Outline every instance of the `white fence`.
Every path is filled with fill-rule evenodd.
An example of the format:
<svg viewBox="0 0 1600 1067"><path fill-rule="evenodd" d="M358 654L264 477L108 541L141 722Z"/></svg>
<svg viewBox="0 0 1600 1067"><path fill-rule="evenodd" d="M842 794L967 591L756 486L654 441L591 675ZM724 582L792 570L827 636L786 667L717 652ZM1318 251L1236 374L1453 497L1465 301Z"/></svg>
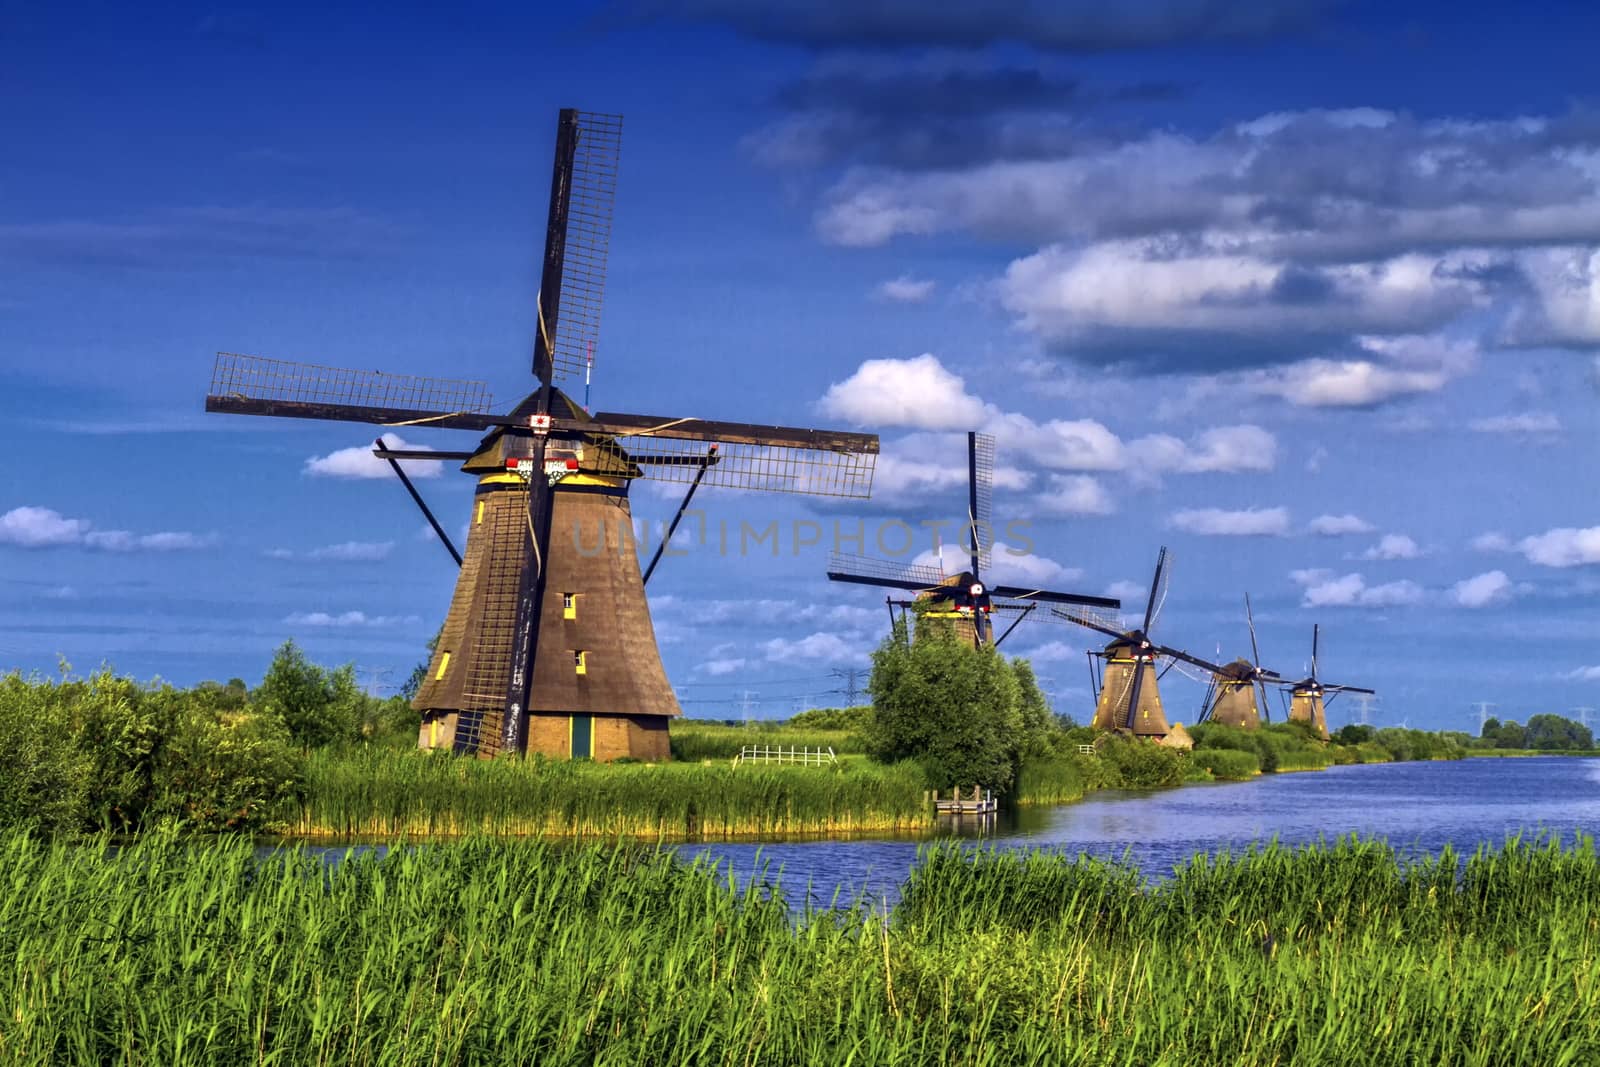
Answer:
<svg viewBox="0 0 1600 1067"><path fill-rule="evenodd" d="M820 766L836 765L838 760L831 746L824 748L815 748L788 746L745 745L734 759L733 764L736 768L741 762L755 762Z"/></svg>

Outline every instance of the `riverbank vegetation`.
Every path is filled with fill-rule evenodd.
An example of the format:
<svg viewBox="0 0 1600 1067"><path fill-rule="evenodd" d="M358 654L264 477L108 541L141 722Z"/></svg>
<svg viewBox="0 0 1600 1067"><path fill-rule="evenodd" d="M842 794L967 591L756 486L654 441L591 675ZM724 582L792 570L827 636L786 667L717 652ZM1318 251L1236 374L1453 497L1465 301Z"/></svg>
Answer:
<svg viewBox="0 0 1600 1067"><path fill-rule="evenodd" d="M260 857L246 840L196 847L159 834L118 850L0 838L0 959L0 1057L11 1063L310 1064L672 1063L965 1064L1434 1063L1473 1065L1588 1063L1600 1058L1600 935L1591 919L1600 870L1590 841L1569 850L1514 844L1501 849L1405 862L1384 844L1350 841L1298 851L1276 848L1193 861L1153 888L1134 869L1103 861L940 848L925 853L891 912L792 910L781 888L636 847L480 840L348 855L337 863L297 848Z"/></svg>
<svg viewBox="0 0 1600 1067"><path fill-rule="evenodd" d="M814 834L896 833L926 830L932 823L922 773L914 763L885 766L858 759L827 767L747 764L734 768L731 761L597 764L588 761L460 759L441 754L368 748L314 753L305 765L304 789L278 806L272 825L288 834L340 838L472 834L664 838L674 840L706 840Z"/></svg>

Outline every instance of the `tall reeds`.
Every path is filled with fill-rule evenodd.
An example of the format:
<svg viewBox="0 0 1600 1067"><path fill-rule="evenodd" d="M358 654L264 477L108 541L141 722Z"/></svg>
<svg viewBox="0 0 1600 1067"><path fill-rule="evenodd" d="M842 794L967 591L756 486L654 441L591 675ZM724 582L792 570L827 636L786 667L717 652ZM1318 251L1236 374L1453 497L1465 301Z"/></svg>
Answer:
<svg viewBox="0 0 1600 1067"><path fill-rule="evenodd" d="M201 847L158 835L117 850L12 837L0 841L0 1063L69 1065L345 1064L1078 1064L1311 1063L1586 1064L1600 1059L1600 940L1592 902L1600 897L1600 867L1589 841L1568 849L1519 845L1405 863L1383 844L1349 841L1298 851L1275 848L1193 862L1154 888L1122 864L941 848L926 851L893 913L791 911L780 889L762 877L743 881L649 848L477 839L326 859L296 848L263 856L241 839Z"/></svg>
<svg viewBox="0 0 1600 1067"><path fill-rule="evenodd" d="M279 826L289 834L318 837L378 837L470 834L719 839L773 835L926 830L934 821L922 795L926 783L915 765L881 766L862 761L828 768L748 764L735 768L726 763L606 764L538 759L482 761L415 752L359 750L343 753L319 752L307 760L305 797L280 808Z"/></svg>

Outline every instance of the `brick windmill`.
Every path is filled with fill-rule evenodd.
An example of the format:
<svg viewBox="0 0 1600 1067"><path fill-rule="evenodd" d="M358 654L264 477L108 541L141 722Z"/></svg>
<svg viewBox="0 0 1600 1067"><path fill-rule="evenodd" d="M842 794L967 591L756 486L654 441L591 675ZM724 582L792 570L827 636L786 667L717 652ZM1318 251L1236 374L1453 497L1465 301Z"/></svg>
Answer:
<svg viewBox="0 0 1600 1067"><path fill-rule="evenodd" d="M1278 673L1261 666L1250 598L1245 594L1246 615L1252 648L1253 662L1239 658L1213 672L1198 722L1210 721L1246 729L1259 729L1263 714L1270 718L1269 705L1266 698L1267 683L1280 684L1283 680Z"/></svg>
<svg viewBox="0 0 1600 1067"><path fill-rule="evenodd" d="M1360 687L1322 683L1317 676L1318 655L1320 639L1320 626L1314 623L1312 654L1308 676L1301 680L1285 684L1290 696L1288 720L1309 723L1322 739L1328 739L1329 733L1326 722L1325 703L1343 692L1374 695L1376 690Z"/></svg>
<svg viewBox="0 0 1600 1067"><path fill-rule="evenodd" d="M944 573L942 564L901 563L856 555L834 554L827 575L831 581L869 585L915 593L915 601L889 598L892 620L894 607L915 608L920 625L959 626L975 645L998 645L1042 604L1076 605L1082 608L1117 609L1122 605L1119 599L1009 585L988 585L983 571L990 566L994 542L992 506L995 441L989 434L967 433L968 482L968 517L963 539L969 552L968 569L953 575ZM992 614L1011 615L1012 622L999 637L994 636Z"/></svg>
<svg viewBox="0 0 1600 1067"><path fill-rule="evenodd" d="M1125 731L1141 737L1163 738L1171 732L1159 697L1157 663L1160 656L1184 662L1216 675L1224 668L1177 649L1155 643L1150 636L1166 593L1168 551L1161 547L1141 626L1125 632L1085 613L1051 609L1055 614L1112 638L1100 653L1093 653L1105 662L1093 722L1095 729Z"/></svg>
<svg viewBox="0 0 1600 1067"><path fill-rule="evenodd" d="M531 359L535 390L501 414L482 383L329 368L228 354L218 355L206 411L474 431L484 434L474 449L456 452L373 449L399 469L398 459L460 460L477 482L465 553L457 553L413 488L406 486L462 566L439 642L414 704L423 717L419 746L482 756L536 752L559 757L664 759L668 756L667 723L681 711L662 666L631 536L630 484L640 477L688 485L683 505L700 485L861 499L869 496L879 440L872 435L625 413L590 414L554 383L590 372L597 342L621 135L621 116L560 111Z"/></svg>

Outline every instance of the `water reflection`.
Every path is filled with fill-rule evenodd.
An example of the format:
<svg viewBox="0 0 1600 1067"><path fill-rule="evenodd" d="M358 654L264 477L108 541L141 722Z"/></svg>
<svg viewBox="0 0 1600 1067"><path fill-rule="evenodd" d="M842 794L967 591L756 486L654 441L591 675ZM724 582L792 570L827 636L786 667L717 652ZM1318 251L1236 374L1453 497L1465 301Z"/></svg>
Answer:
<svg viewBox="0 0 1600 1067"><path fill-rule="evenodd" d="M1305 844L1353 833L1385 839L1405 853L1436 852L1447 844L1467 853L1482 844L1498 845L1511 836L1594 834L1600 829L1600 760L1538 757L1337 767L1322 771L1265 776L1251 782L1198 785L1151 793L1104 792L1077 804L1024 811L993 828L962 837L973 847L1036 849L1130 860L1150 876L1161 878L1197 852L1237 851L1274 838L1286 844ZM807 897L818 906L858 898L893 903L920 846L902 841L861 840L751 845L683 845L685 855L703 855L726 863L746 878L762 864L781 875L791 901L798 905Z"/></svg>
<svg viewBox="0 0 1600 1067"><path fill-rule="evenodd" d="M1437 851L1447 844L1468 853L1482 844L1499 845L1509 837L1600 832L1600 759L1535 757L1375 765L1266 776L1250 782L1195 785L1157 792L1102 792L1076 804L1001 814L994 820L963 819L946 825L946 837L975 848L1034 849L1131 861L1149 877L1161 878L1198 852L1238 851L1274 838L1294 846L1351 834L1384 839L1406 854ZM760 874L781 878L787 898L795 907L894 903L924 841L886 839L821 840L678 845L685 858L704 857L732 871L741 884ZM324 856L335 863L349 845L327 848Z"/></svg>

